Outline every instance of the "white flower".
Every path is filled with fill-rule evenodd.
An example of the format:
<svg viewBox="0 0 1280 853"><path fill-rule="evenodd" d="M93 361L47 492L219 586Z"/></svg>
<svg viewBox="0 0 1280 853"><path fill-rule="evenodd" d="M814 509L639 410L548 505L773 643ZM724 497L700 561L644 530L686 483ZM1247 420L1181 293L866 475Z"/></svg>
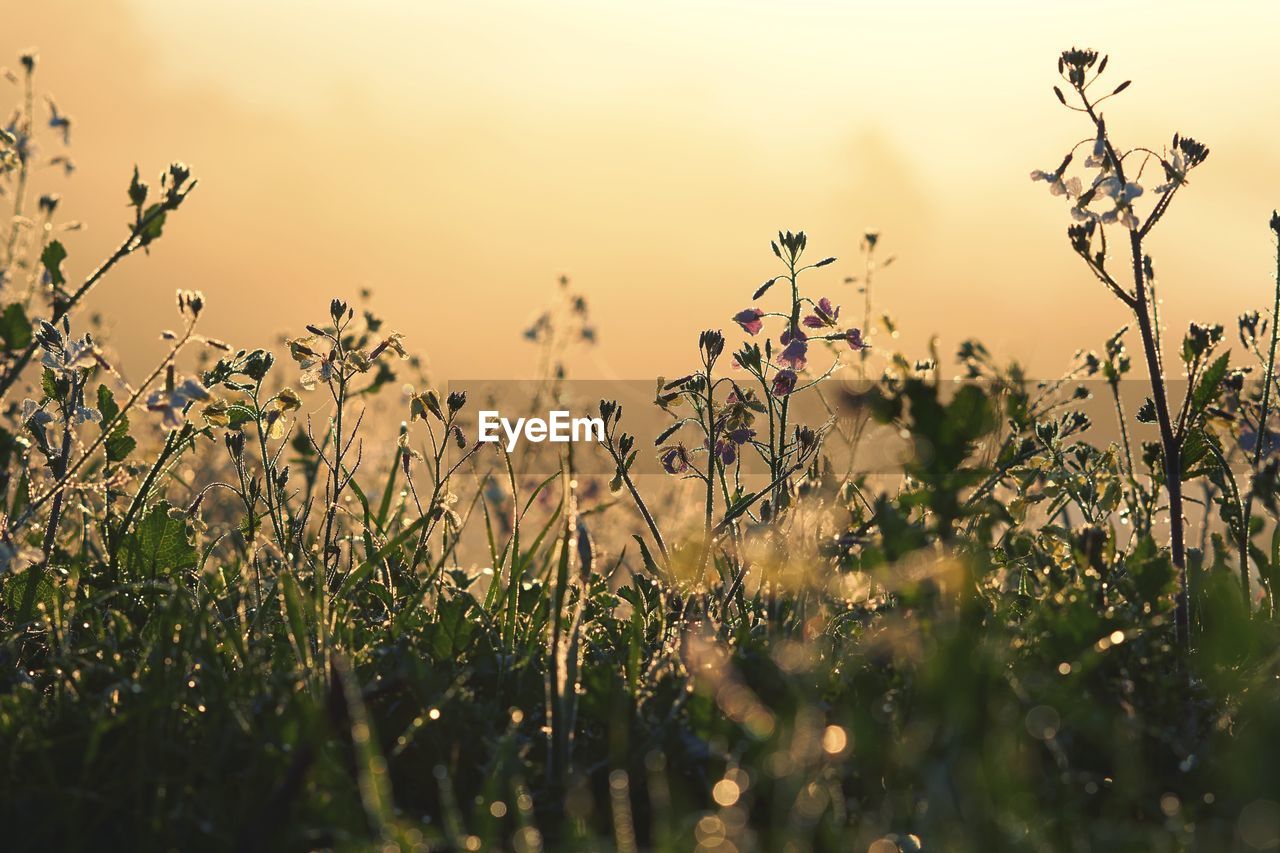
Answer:
<svg viewBox="0 0 1280 853"><path fill-rule="evenodd" d="M1162 194L1184 183L1189 167L1185 156L1181 150L1175 150L1168 161L1164 163L1166 182L1154 188L1154 192Z"/></svg>
<svg viewBox="0 0 1280 853"><path fill-rule="evenodd" d="M38 429L49 425L54 422L54 417L39 404L29 398L23 401L22 412L22 417L23 423L31 424Z"/></svg>
<svg viewBox="0 0 1280 853"><path fill-rule="evenodd" d="M1075 197L1079 195L1081 190L1081 180L1077 177L1073 177L1068 180L1064 180L1063 175L1056 171L1033 170L1030 175L1032 181L1046 181L1049 185L1049 189L1052 195L1057 196L1065 195L1069 197Z"/></svg>
<svg viewBox="0 0 1280 853"><path fill-rule="evenodd" d="M82 339L67 338L60 347L46 345L41 363L57 373L66 374L93 367L97 364L96 347L87 335Z"/></svg>
<svg viewBox="0 0 1280 853"><path fill-rule="evenodd" d="M190 402L208 399L211 395L198 380L188 379L172 389L155 391L148 396L146 406L149 411L163 412L163 423L166 428L175 429L183 424L183 411Z"/></svg>
<svg viewBox="0 0 1280 853"><path fill-rule="evenodd" d="M1103 224L1119 223L1130 230L1136 230L1140 225L1132 206L1133 200L1142 195L1144 190L1139 184L1132 182L1122 183L1115 175L1099 179L1095 184L1097 194L1111 198L1115 204L1112 209L1103 213L1099 218Z"/></svg>

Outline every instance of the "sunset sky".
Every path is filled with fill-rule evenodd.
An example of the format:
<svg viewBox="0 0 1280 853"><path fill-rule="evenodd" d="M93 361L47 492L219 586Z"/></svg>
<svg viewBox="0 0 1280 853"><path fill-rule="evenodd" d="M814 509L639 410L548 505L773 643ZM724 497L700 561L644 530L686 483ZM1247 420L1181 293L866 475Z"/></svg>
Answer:
<svg viewBox="0 0 1280 853"><path fill-rule="evenodd" d="M0 37L0 63L15 65L19 49L38 46L42 84L73 119L73 178L43 172L35 188L64 193L66 217L86 220L91 228L67 238L70 271L82 277L123 234L125 191L134 162L152 177L172 158L189 162L201 183L150 258L135 258L100 292L96 307L111 306L112 344L138 372L160 348L156 332L175 323L172 290L199 287L208 296L207 331L240 346L264 345L324 316L329 297L373 287L377 307L442 376L520 377L533 362L519 332L554 293L556 277L566 273L591 300L602 344L576 368L581 376L640 378L689 366L699 329L722 326L777 269L767 241L778 228L807 230L813 253L842 259L810 277L809 292L852 307L857 297L841 280L858 270L859 235L873 226L898 262L881 278L879 300L903 326L902 345L916 355L935 331L949 353L963 337L978 336L994 351L1052 374L1081 346L1098 348L1124 313L1068 252L1066 205L1027 179L1030 169L1053 167L1087 129L1052 97L1057 52L1076 43L1111 53L1108 77L1136 81L1106 112L1121 141L1161 148L1176 129L1204 141L1213 151L1152 241L1171 338L1193 317L1233 326L1239 311L1268 306L1275 261L1266 220L1280 201L1280 6L1274 3L984 2L749 2L294 2L115 0L84 2L9 3Z"/></svg>

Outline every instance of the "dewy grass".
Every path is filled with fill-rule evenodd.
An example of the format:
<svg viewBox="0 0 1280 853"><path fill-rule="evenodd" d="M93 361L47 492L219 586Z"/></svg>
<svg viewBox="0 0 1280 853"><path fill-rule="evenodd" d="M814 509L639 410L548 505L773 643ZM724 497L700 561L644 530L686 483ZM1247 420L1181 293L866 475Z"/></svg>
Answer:
<svg viewBox="0 0 1280 853"><path fill-rule="evenodd" d="M1280 677L1275 597L1280 573L1280 462L1274 437L1279 271L1267 313L1242 313L1234 360L1220 325L1191 324L1177 349L1164 347L1147 238L1209 151L1181 134L1162 150L1120 147L1101 108L1127 87L1100 83L1108 59L1078 48L1061 54L1059 100L1079 114L1088 134L1052 169L1032 173L1071 205L1070 247L1129 315L1127 327L1044 383L965 340L953 362L968 382L944 382L945 357L898 352L872 298L879 233L866 233L857 304L839 305L840 261L811 251L805 231L781 231L759 255L768 279L688 344L689 373L656 381L654 433L617 399L572 400L574 358L597 337L584 299L562 278L555 303L525 334L543 378L528 412L572 411L600 422L592 441L516 448L480 440L473 417L494 402L431 386L408 342L361 300L334 299L280 351L241 348L200 333L206 295L181 291L164 355L131 384L81 310L84 297L181 221L195 177L175 163L151 186L135 171L121 192L129 213L117 248L87 274L42 166L65 173L73 121L40 91L35 53L19 57L16 112L0 138L5 224L0 293L0 807L3 849L817 850L1268 849L1280 844ZM873 422L893 432L906 450L890 474L856 464ZM1126 406L1129 328L1138 331L1147 399ZM1097 387L1119 440L1106 441L1084 408Z"/></svg>

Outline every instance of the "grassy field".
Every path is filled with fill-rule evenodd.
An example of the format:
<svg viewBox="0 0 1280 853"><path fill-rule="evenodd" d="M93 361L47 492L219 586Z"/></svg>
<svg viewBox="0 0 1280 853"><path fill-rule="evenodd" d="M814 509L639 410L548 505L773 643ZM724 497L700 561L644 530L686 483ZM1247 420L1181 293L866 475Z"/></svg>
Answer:
<svg viewBox="0 0 1280 853"><path fill-rule="evenodd" d="M1089 342L1060 378L1040 382L972 340L953 355L897 353L873 284L893 274L881 235L865 236L856 304L832 304L837 267L799 231L761 241L761 285L744 287L687 347L689 374L659 381L646 414L607 398L590 401L606 441L519 456L475 439L475 397L433 386L405 340L363 300L332 299L284 347L245 350L200 334L205 294L180 292L167 355L148 370L122 370L81 306L211 192L181 164L121 183L128 212L117 251L75 279L57 197L36 191L38 172L64 163L68 120L46 106L33 53L14 66L18 105L0 146L7 224L2 231L0 497L0 849L255 850L1030 850L1263 850L1280 848L1280 664L1274 586L1280 579L1280 458L1273 443L1278 278L1234 329L1194 324L1182 334L1162 327L1149 237L1209 151L1190 137L1130 149L1111 136L1102 110L1128 84L1107 79L1104 56L1073 48L1060 58L1056 98L1079 115L1081 141L1030 177L1047 185L1082 268L1080 298L1116 314L1116 336ZM538 404L567 404L575 354L596 337L586 302L567 284L517 347L542 371ZM858 451L886 433L906 451L866 468Z"/></svg>

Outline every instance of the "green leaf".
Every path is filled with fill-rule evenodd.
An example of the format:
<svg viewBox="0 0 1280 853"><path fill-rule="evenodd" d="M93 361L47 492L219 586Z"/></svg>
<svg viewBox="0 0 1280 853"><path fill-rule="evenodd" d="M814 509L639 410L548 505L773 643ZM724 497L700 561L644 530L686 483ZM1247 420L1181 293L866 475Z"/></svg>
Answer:
<svg viewBox="0 0 1280 853"><path fill-rule="evenodd" d="M31 324L22 305L17 302L6 307L0 318L0 338L3 342L4 350L11 351L24 349L31 344L33 337Z"/></svg>
<svg viewBox="0 0 1280 853"><path fill-rule="evenodd" d="M55 590L43 568L33 568L19 574L9 576L5 581L3 591L3 600L5 612L10 621L20 623L32 621L37 616L37 604L44 603L47 607L53 604Z"/></svg>
<svg viewBox="0 0 1280 853"><path fill-rule="evenodd" d="M152 204L143 215L143 220L147 223L139 232L140 244L145 247L162 235L163 228L167 214L161 204Z"/></svg>
<svg viewBox="0 0 1280 853"><path fill-rule="evenodd" d="M66 279L61 269L61 265L68 255L60 241L54 240L45 247L41 254L40 260L55 287L60 287L66 283Z"/></svg>
<svg viewBox="0 0 1280 853"><path fill-rule="evenodd" d="M449 660L457 657L467 646L478 622L466 618L474 603L469 596L463 594L452 598L441 599L437 606L437 621L430 632L429 646L434 660Z"/></svg>
<svg viewBox="0 0 1280 853"><path fill-rule="evenodd" d="M1212 363L1202 376L1193 393L1190 415L1193 417L1201 413L1217 395L1218 389L1227 371L1229 357L1229 353L1224 353Z"/></svg>
<svg viewBox="0 0 1280 853"><path fill-rule="evenodd" d="M293 574L285 571L281 576L281 587L292 645L300 667L307 668L310 660L310 645L307 614L310 610Z"/></svg>
<svg viewBox="0 0 1280 853"><path fill-rule="evenodd" d="M123 568L134 577L156 577L194 568L198 561L198 554L188 534L186 522L170 517L171 506L162 500L127 534L122 544L120 561Z"/></svg>
<svg viewBox="0 0 1280 853"><path fill-rule="evenodd" d="M128 433L129 422L127 417L121 417L114 425L108 426L121 412L110 389L105 385L100 385L97 396L99 409L102 415L102 425L107 434L104 444L108 462L119 462L124 460L136 446L136 442Z"/></svg>

